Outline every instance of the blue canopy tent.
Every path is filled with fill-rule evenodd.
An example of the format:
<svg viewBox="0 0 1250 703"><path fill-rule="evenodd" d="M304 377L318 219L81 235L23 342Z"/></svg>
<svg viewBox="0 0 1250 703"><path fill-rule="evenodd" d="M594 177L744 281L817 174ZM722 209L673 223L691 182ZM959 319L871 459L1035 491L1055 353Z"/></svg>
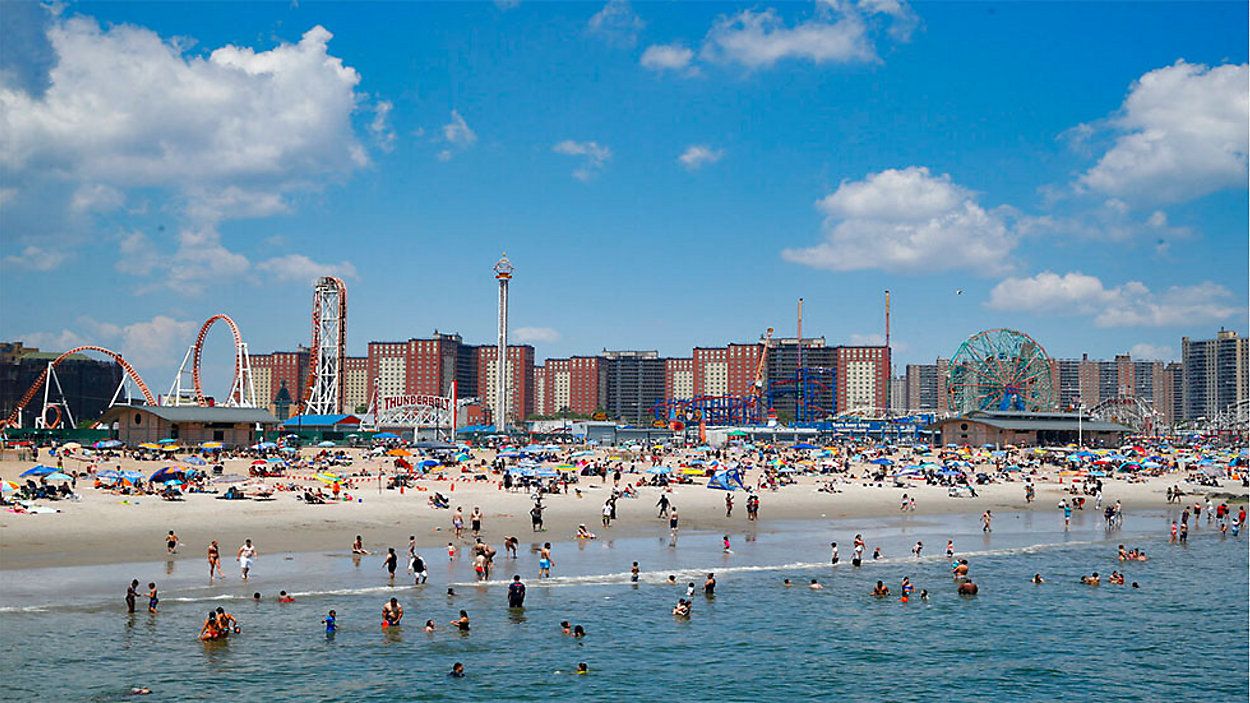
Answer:
<svg viewBox="0 0 1250 703"><path fill-rule="evenodd" d="M735 468L716 471L706 484L707 488L730 491L732 492L738 488L746 489L738 469Z"/></svg>

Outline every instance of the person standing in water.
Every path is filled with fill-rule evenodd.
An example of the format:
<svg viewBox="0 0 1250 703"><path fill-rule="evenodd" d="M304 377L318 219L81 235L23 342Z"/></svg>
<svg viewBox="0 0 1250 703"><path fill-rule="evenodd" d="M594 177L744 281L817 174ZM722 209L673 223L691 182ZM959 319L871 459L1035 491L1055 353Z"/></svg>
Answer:
<svg viewBox="0 0 1250 703"><path fill-rule="evenodd" d="M551 575L551 568L554 564L551 553L552 546L550 542L546 542L540 551L539 566L539 578L549 578Z"/></svg>
<svg viewBox="0 0 1250 703"><path fill-rule="evenodd" d="M837 542L831 542L831 561L833 565L837 565L839 562L839 551Z"/></svg>
<svg viewBox="0 0 1250 703"><path fill-rule="evenodd" d="M982 514L981 521L983 525L983 532L988 533L992 531L992 511L988 509Z"/></svg>
<svg viewBox="0 0 1250 703"><path fill-rule="evenodd" d="M382 627L387 627L398 626L402 620L404 614L402 607L398 602L397 598L392 597L383 607L382 612L382 619L383 617Z"/></svg>
<svg viewBox="0 0 1250 703"><path fill-rule="evenodd" d="M323 622L325 626L325 634L328 636L333 636L337 630L336 611L332 609L324 619Z"/></svg>
<svg viewBox="0 0 1250 703"><path fill-rule="evenodd" d="M157 606L159 602L158 594L156 585L154 582L150 582L148 586L149 590L148 597L148 610L150 614L157 614L158 612Z"/></svg>
<svg viewBox="0 0 1250 703"><path fill-rule="evenodd" d="M224 581L225 577L221 564L220 551L217 540L212 540L207 551L207 556L210 573L210 583L214 577L214 570Z"/></svg>
<svg viewBox="0 0 1250 703"><path fill-rule="evenodd" d="M954 551L953 540L949 539L946 546L946 557L951 559L954 555Z"/></svg>
<svg viewBox="0 0 1250 703"><path fill-rule="evenodd" d="M245 539L244 544L239 548L237 556L241 569L242 579L247 580L257 554L257 550L253 545L251 539Z"/></svg>
<svg viewBox="0 0 1250 703"><path fill-rule="evenodd" d="M713 597L715 594L715 590L717 583L713 573L708 573L704 585L704 593L706 597Z"/></svg>
<svg viewBox="0 0 1250 703"><path fill-rule="evenodd" d="M513 576L513 582L509 585L507 594L509 608L523 608L525 599L526 587L522 582L519 574Z"/></svg>
<svg viewBox="0 0 1250 703"><path fill-rule="evenodd" d="M137 579L134 579L128 587L125 599L127 605L128 613L135 614L138 594L138 590L140 583Z"/></svg>
<svg viewBox="0 0 1250 703"><path fill-rule="evenodd" d="M389 548L383 564L384 568L389 572L389 580L393 583L398 563L398 557L394 548Z"/></svg>
<svg viewBox="0 0 1250 703"><path fill-rule="evenodd" d="M179 541L173 530L169 530L167 535L166 542L167 553L170 555L175 555Z"/></svg>

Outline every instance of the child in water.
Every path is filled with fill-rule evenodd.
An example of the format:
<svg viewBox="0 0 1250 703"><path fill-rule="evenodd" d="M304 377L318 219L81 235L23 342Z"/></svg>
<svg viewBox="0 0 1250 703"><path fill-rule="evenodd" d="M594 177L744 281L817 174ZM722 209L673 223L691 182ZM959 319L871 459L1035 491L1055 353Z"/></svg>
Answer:
<svg viewBox="0 0 1250 703"><path fill-rule="evenodd" d="M328 613L327 617L323 621L325 628L325 633L327 636L334 635L337 629L336 620L336 611L332 609Z"/></svg>

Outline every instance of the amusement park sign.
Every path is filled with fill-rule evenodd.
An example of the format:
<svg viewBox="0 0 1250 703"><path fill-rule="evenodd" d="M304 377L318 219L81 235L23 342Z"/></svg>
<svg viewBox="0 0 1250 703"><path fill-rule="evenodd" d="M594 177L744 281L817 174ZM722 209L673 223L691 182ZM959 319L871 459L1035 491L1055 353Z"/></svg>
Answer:
<svg viewBox="0 0 1250 703"><path fill-rule="evenodd" d="M385 412L401 408L423 407L436 409L445 412L450 410L454 401L452 397L446 397L422 394L406 394L402 395L385 396L380 399L380 411Z"/></svg>

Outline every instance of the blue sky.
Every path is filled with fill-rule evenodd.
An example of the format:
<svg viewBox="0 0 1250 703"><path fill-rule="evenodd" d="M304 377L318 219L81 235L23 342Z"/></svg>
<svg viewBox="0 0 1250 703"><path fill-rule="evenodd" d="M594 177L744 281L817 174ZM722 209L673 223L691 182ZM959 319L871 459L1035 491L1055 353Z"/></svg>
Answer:
<svg viewBox="0 0 1250 703"><path fill-rule="evenodd" d="M90 341L123 351L153 385L164 389L200 322L218 311L235 317L253 351L286 349L308 340L310 283L320 273L343 274L349 286L349 352L362 355L366 343L452 330L483 344L493 338L495 296L489 267L504 249L514 262L512 328L544 358L630 347L686 356L691 346L751 340L769 326L791 336L797 297L806 298L804 331L838 343L875 341L882 332L882 290L891 289L897 362L931 361L980 329L1004 325L1030 332L1056 356L1123 354L1175 358L1181 335L1205 337L1223 324L1245 331L1247 288L1247 10L1244 3L921 3L863 0L837 3L480 3L429 4L71 3L54 11L9 2L0 8L15 36L0 58L0 234L1 337L53 348ZM228 343L215 331L206 354L227 386Z"/></svg>

